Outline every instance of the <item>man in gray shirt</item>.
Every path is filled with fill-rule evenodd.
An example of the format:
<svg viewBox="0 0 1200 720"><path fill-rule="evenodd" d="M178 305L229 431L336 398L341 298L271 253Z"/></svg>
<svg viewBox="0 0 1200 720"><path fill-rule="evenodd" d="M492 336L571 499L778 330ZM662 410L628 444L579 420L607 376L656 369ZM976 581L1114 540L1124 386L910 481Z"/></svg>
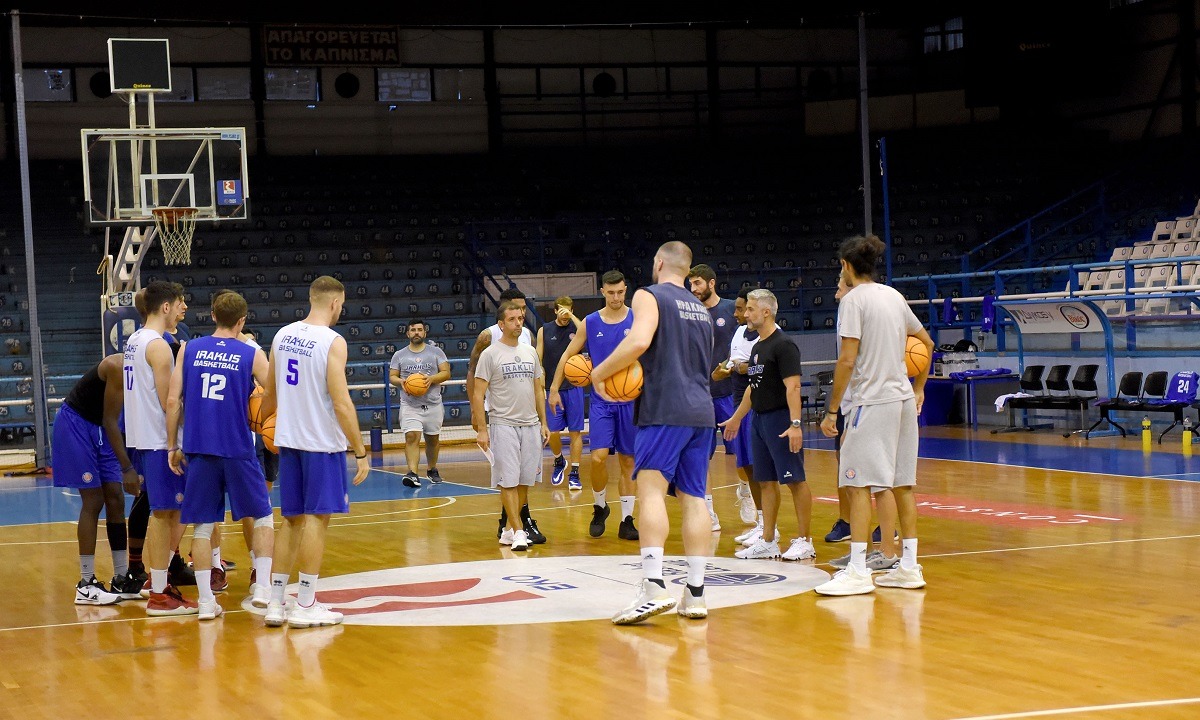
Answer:
<svg viewBox="0 0 1200 720"><path fill-rule="evenodd" d="M512 302L503 302L498 313L498 324L501 331L499 342L491 344L478 358L471 397L473 426L477 433L477 443L490 461L492 486L499 488L508 521L499 541L515 550L527 550L531 539L522 524L521 510L528 502L528 488L540 479L542 449L549 437L545 413L545 376L539 359L533 347L519 343L524 310ZM485 423L484 398L486 394L490 405Z"/></svg>
<svg viewBox="0 0 1200 720"><path fill-rule="evenodd" d="M400 388L401 412L401 429L405 434L405 451L408 471L403 478L404 486L419 487L420 481L418 473L421 435L425 436L428 477L431 483L438 484L442 479L436 467L438 456L440 431L443 423L442 389L440 384L451 378L449 361L442 349L426 342L428 326L422 319L410 321L406 332L410 345L397 351L390 361L390 383ZM424 382L419 378L408 379L415 375L424 376Z"/></svg>

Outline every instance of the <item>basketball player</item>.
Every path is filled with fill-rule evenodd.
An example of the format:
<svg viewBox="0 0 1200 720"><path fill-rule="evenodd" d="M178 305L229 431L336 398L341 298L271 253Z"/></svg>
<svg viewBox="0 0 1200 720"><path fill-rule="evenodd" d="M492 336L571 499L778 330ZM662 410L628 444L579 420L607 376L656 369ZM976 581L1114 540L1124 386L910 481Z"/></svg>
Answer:
<svg viewBox="0 0 1200 720"><path fill-rule="evenodd" d="M567 489L574 491L582 489L579 473L579 465L582 453L582 433L584 422L585 389L568 383L566 388L560 390L561 407L557 413L547 408L547 417L550 434L549 444L554 457L551 485L557 486L562 484L566 475L567 464L562 455L562 443L561 434L564 429L568 431L570 446L570 471ZM573 299L568 296L559 296L554 303L555 318L538 329L536 348L545 376L552 377L569 343L576 335L583 323L572 313Z"/></svg>
<svg viewBox="0 0 1200 720"><path fill-rule="evenodd" d="M277 541L271 579L271 595L265 619L266 625L300 628L340 624L344 616L316 601L315 595L330 514L349 512L346 454L348 446L357 460L353 484L364 482L370 467L362 440L356 410L349 396L345 374L347 343L334 329L346 297L343 283L329 276L319 276L309 287L310 312L304 319L284 327L275 336L269 362L270 369L261 408L264 418L276 413L275 443L280 452L281 511L284 519ZM285 607L285 590L294 563L299 571L299 592L294 608Z"/></svg>
<svg viewBox="0 0 1200 720"><path fill-rule="evenodd" d="M113 353L86 372L70 391L59 408L53 428L54 486L77 489L82 502L77 527L77 537L81 575L75 594L75 605L109 605L125 599L139 599L143 580L129 574L124 498L122 489L136 496L140 489L136 471L125 450L119 419L123 406L123 354ZM114 571L110 592L95 576L95 551L99 514L103 508Z"/></svg>
<svg viewBox="0 0 1200 720"><path fill-rule="evenodd" d="M224 520L226 493L234 519L254 518L253 554L255 575L265 577L270 575L274 531L272 510L262 470L255 455L247 404L256 379L262 385L269 383L268 362L264 353L241 340L240 331L246 319L247 305L242 295L228 290L215 294L210 311L217 327L213 335L188 341L172 376L167 408L168 444L174 448L169 457L172 471L183 477L183 465L188 464L181 515L183 524L195 524L192 551L199 595L198 610L199 620L212 620L224 613L210 586L215 564L211 542L214 526ZM265 609L271 594L265 583L257 586L251 604ZM182 443L177 443L183 421Z"/></svg>
<svg viewBox="0 0 1200 720"><path fill-rule="evenodd" d="M451 378L450 363L441 347L426 343L428 324L423 320L417 319L410 322L406 330L409 345L396 351L390 362L390 383L399 388L402 412L401 428L405 435L405 452L408 471L402 479L403 484L409 487L420 487L419 473L420 443L422 432L425 439L429 481L434 484L442 483L442 479L437 468L439 441L444 415L441 384ZM429 389L422 395L411 395L404 386L404 380L416 372L428 376Z"/></svg>
<svg viewBox="0 0 1200 720"><path fill-rule="evenodd" d="M466 388L469 398L474 397L474 376L479 357L486 348L499 341L502 335L500 324L496 323L481 331L473 348L468 367L466 379ZM515 287L510 287L500 294L500 304L511 302L517 306L523 314L522 321L522 329L518 340L518 344L533 346L533 334L525 324L524 314L527 313L527 302L523 292ZM527 500L528 486L518 486L521 502L521 516L523 528L533 544L545 543L546 539L539 529L535 520L531 517ZM508 521L507 509L502 505L497 531L497 539L501 538ZM483 410L487 411L489 406L486 395Z"/></svg>
<svg viewBox="0 0 1200 720"><path fill-rule="evenodd" d="M530 488L540 476L542 450L549 436L545 410L544 372L533 347L519 343L522 332L524 312L516 303L503 302L496 317L502 332L499 342L491 343L478 359L472 397L472 424L477 433L477 444L490 458L492 487L499 488L508 521L499 541L515 551L528 551L531 541L522 524L518 524L523 501L518 488ZM484 396L490 396L490 405L485 417Z"/></svg>
<svg viewBox="0 0 1200 720"><path fill-rule="evenodd" d="M596 396L606 397L605 380L641 357L645 383L640 397L635 452L637 487L642 506L641 561L644 578L632 603L612 617L613 624L633 624L676 607L676 600L666 591L662 571L664 547L670 529L665 500L668 492L680 498L684 548L687 559L687 584L678 607L679 616L698 619L708 616L704 595L704 575L711 533L705 498L715 416L710 391L711 358L713 350L713 321L706 307L684 286L693 254L685 244L674 240L661 246L653 259L653 284L636 292L633 302L634 323L629 334L591 373Z"/></svg>
<svg viewBox="0 0 1200 720"><path fill-rule="evenodd" d="M812 496L806 480L803 461L801 362L799 349L775 323L778 304L774 294L764 288L749 292L746 312L747 328L759 332L759 337L751 353L749 372L750 385L738 409L724 425L726 438L733 439L739 432L742 418L752 409L751 440L755 481L760 481L764 521L762 538L752 545L735 552L736 557L749 559L781 557L776 524L780 505L780 485L786 485L791 491L799 535L782 555L784 560L801 560L816 557L810 534Z"/></svg>
<svg viewBox="0 0 1200 720"><path fill-rule="evenodd" d="M635 427L633 417L633 401L614 402L593 394L590 409L589 443L591 464L591 481L594 497L593 517L588 531L592 537L602 537L610 510L605 499L608 480L607 459L611 451L616 451L620 475L618 483L622 519L617 533L621 539L639 540L633 516L636 497L633 481ZM570 341L557 367L551 384L548 401L551 412L558 412L563 406L560 389L564 380L565 360L581 352L587 352L594 366L602 364L630 331L635 315L625 303L626 283L622 273L613 269L602 276L602 290L606 303L603 308L586 316L575 338Z"/></svg>
<svg viewBox="0 0 1200 720"><path fill-rule="evenodd" d="M144 288L145 324L127 340L124 352L123 370L126 389L123 399L127 445L135 449L134 463L145 486L151 512L146 541L151 588L146 614L153 616L195 614L198 610L196 604L183 598L176 587L168 583L168 566L184 530L180 522L180 511L184 490L184 480L169 469L168 452L177 448L168 446L165 411L174 359L164 333L173 330L178 319L187 306L180 288L164 281L153 281Z"/></svg>
<svg viewBox="0 0 1200 720"><path fill-rule="evenodd" d="M749 440L753 413L751 409L743 419L738 435L731 442L740 480L737 492L740 519L746 523L755 523L752 528L735 537L735 542L748 546L755 544L762 534L761 488L753 479L751 448ZM745 311L748 293L756 288L748 285L741 289L735 301L735 317L739 325L731 339L730 356L726 364L718 364L711 377L717 380L732 378L734 390L733 396L739 404L749 384L748 373L751 350L758 337L758 333L747 329L745 322Z"/></svg>
<svg viewBox="0 0 1200 720"><path fill-rule="evenodd" d="M730 344L737 325L734 301L720 298L716 293L716 275L712 268L705 264L698 264L689 271L687 281L693 294L708 310L713 320L714 343L713 354L713 371L728 363ZM735 408L733 397L733 382L727 377L717 380L710 374L710 390L717 422L723 422L731 416ZM712 525L711 530L715 533L722 528L714 508L711 493L706 493L705 498ZM712 452L709 459L715 454L718 433L714 428ZM733 454L733 442L726 443L726 453Z"/></svg>
<svg viewBox="0 0 1200 720"><path fill-rule="evenodd" d="M916 508L912 490L915 484L918 442L917 418L923 401L928 367L909 383L903 357L908 335L917 336L932 355L933 342L899 292L872 280L876 264L885 247L876 236L847 238L838 249L842 276L850 289L839 304L837 333L842 343L828 402L831 409L840 406L845 395L849 394L839 468L839 483L848 487L850 503L851 549L849 565L815 590L818 594L840 596L870 593L878 586L915 589L926 586L917 557ZM870 489L876 487L893 488L902 538L900 566L872 580L866 561L870 522ZM835 435L836 412L827 412L820 425L827 438Z"/></svg>
<svg viewBox="0 0 1200 720"><path fill-rule="evenodd" d="M871 488L880 522L872 536L872 542L877 543L876 549L867 551L866 566L872 573L889 571L900 565L895 543L896 507L893 490L884 488ZM850 514L849 489L838 483L838 499L839 517L830 533L826 538L827 543L850 539L850 523L845 520ZM836 456L840 463L841 448L845 426L845 412L849 399L849 394L845 394L837 410L835 444ZM829 566L843 570L849 563L851 555L847 554L830 561ZM839 275L838 288L834 299L839 302L849 289L844 278ZM882 541L886 530L888 541Z"/></svg>

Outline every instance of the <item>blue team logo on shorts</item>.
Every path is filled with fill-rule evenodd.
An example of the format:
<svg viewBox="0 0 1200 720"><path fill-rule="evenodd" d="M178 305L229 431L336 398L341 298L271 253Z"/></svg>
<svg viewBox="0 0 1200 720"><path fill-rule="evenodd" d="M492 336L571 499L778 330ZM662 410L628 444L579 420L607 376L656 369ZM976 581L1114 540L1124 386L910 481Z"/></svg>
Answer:
<svg viewBox="0 0 1200 720"><path fill-rule="evenodd" d="M856 477L856 470L852 469L846 469L845 475L846 479L850 480L854 480Z"/></svg>
<svg viewBox="0 0 1200 720"><path fill-rule="evenodd" d="M94 478L93 474L89 472L85 472L82 476L83 483L91 483Z"/></svg>

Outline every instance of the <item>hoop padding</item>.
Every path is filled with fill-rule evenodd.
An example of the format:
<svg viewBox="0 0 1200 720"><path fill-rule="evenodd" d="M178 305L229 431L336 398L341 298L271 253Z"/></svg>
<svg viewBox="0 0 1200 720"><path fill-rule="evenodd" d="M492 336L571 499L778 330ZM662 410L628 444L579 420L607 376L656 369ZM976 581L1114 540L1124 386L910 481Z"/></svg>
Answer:
<svg viewBox="0 0 1200 720"><path fill-rule="evenodd" d="M157 207L152 210L156 229L159 237L166 265L190 264L190 254L198 209L193 207Z"/></svg>

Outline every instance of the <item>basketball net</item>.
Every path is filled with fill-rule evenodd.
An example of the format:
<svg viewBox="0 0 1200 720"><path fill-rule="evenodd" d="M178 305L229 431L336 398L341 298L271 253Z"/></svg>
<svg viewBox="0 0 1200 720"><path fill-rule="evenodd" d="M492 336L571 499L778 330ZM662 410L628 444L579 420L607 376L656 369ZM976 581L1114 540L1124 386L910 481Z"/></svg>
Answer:
<svg viewBox="0 0 1200 720"><path fill-rule="evenodd" d="M189 207L157 207L152 210L156 229L159 237L166 265L190 264L190 254L198 209Z"/></svg>

